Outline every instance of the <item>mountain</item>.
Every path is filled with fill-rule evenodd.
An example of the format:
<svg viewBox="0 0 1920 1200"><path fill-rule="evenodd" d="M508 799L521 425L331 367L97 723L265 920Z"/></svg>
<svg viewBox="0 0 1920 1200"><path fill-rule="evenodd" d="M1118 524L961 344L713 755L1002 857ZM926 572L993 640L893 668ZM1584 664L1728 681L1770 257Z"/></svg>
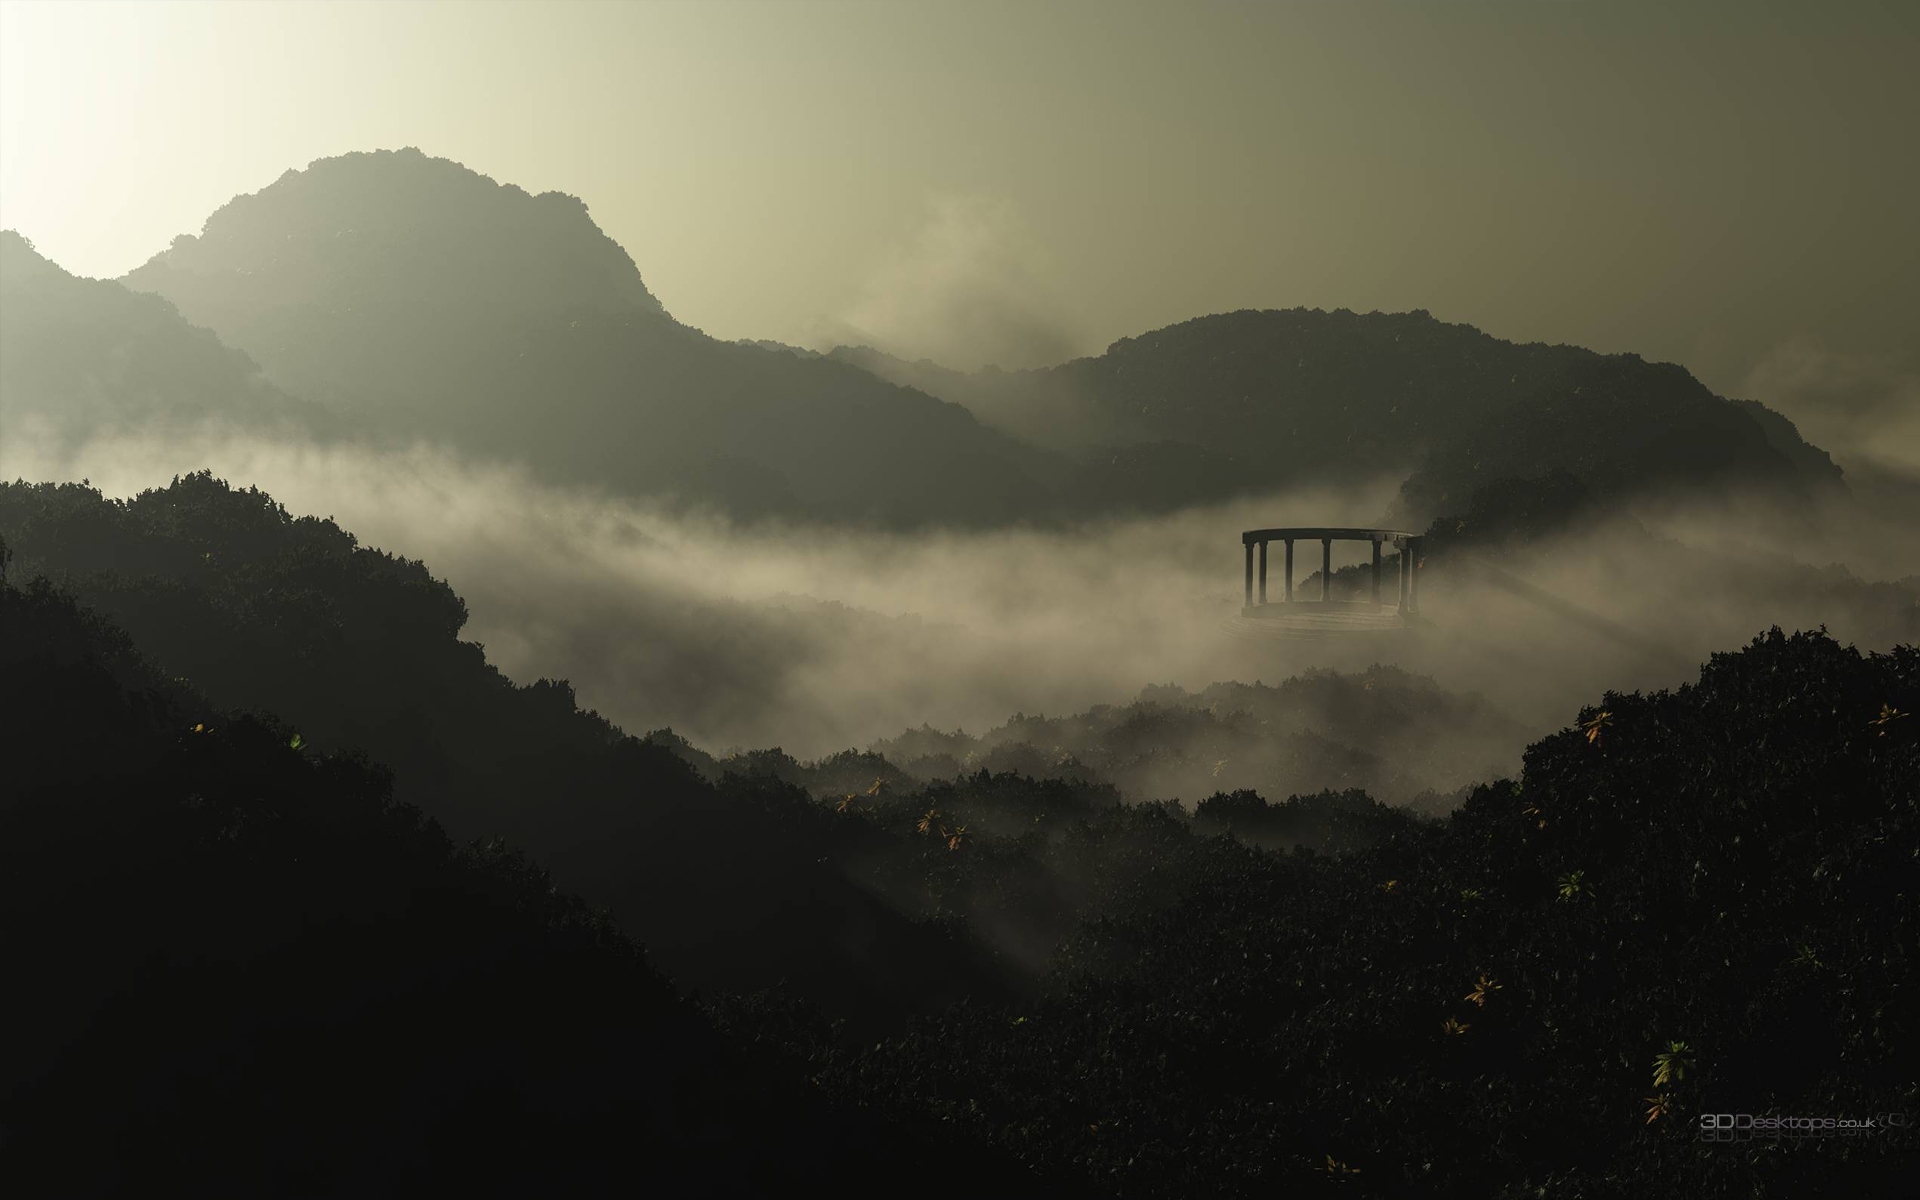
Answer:
<svg viewBox="0 0 1920 1200"><path fill-rule="evenodd" d="M1047 506L1046 459L976 421L964 408L883 382L848 364L715 339L672 320L645 286L630 257L594 225L581 201L554 192L536 196L410 148L322 159L214 212L198 236L186 236L125 278L129 287L167 297L188 317L254 357L275 383L393 437L440 437L479 454L525 460L547 478L715 505L737 512L913 524L1008 522Z"/></svg>
<svg viewBox="0 0 1920 1200"><path fill-rule="evenodd" d="M665 747L628 736L596 713L580 709L567 682L543 679L518 687L485 660L484 647L459 639L467 605L422 564L365 547L330 520L292 516L268 496L200 473L121 502L80 484L0 483L0 536L13 549L15 578L43 576L120 628L171 676L184 676L219 709L266 710L290 722L317 751L359 750L395 772L395 799L416 806L459 839L501 835L539 858L560 884L610 908L673 976L695 987L752 990L780 982L852 1019L884 1026L957 995L999 996L1007 974L976 942L900 914L828 864L829 851L844 831L800 794L718 792Z"/></svg>
<svg viewBox="0 0 1920 1200"><path fill-rule="evenodd" d="M636 313L665 317L626 253L593 224L581 200L555 192L535 196L414 150L351 154L286 173L268 189L234 199L210 216L201 235L182 235L164 252L124 277L135 290L166 295L194 322L255 353L283 386L313 399L349 406L394 400L423 383L406 369L433 353L462 351L473 339L547 318Z"/></svg>
<svg viewBox="0 0 1920 1200"><path fill-rule="evenodd" d="M1041 1194L1037 1181L1005 1156L944 1134L936 1140L825 1099L803 1076L717 1026L712 1014L679 994L642 950L516 850L496 840L460 848L412 806L394 802L386 769L316 748L269 715L226 713L152 665L120 629L40 580L19 589L0 577L0 718L10 732L0 838L17 849L0 881L9 921L0 928L0 959L34 987L9 989L3 1008L17 1044L0 1067L0 1130L14 1187L36 1194L111 1195L156 1189L197 1196L314 1195L405 1196L454 1187L463 1194L766 1196L828 1184L872 1195L937 1152L955 1156L931 1195Z"/></svg>
<svg viewBox="0 0 1920 1200"><path fill-rule="evenodd" d="M1522 726L1478 695L1458 695L1399 667L1377 665L1353 674L1311 669L1278 685L1217 683L1195 693L1172 685L1147 687L1132 705L1103 705L1063 718L1021 714L980 737L922 727L876 743L870 749L914 778L934 780L978 770L1110 784L1131 802L1248 789L1275 796L1357 788L1390 805L1445 806L1447 795L1482 779L1500 776L1525 738Z"/></svg>
<svg viewBox="0 0 1920 1200"><path fill-rule="evenodd" d="M461 165L407 148L319 160L225 206L125 279L128 288L157 294L259 364L273 387L325 406L358 435L444 440L479 456L526 461L541 477L757 516L911 525L980 525L1177 507L1290 486L1395 472L1407 480L1390 520L1420 528L1491 481L1567 471L1604 503L1677 491L1754 487L1796 501L1841 487L1838 468L1777 412L1715 395L1681 367L1571 347L1510 343L1424 313L1245 311L1203 317L1114 343L1103 354L1044 369L964 373L849 346L821 355L770 342L720 341L671 319L629 256L595 224L580 199L500 184Z"/></svg>
<svg viewBox="0 0 1920 1200"><path fill-rule="evenodd" d="M1911 781L1920 764L1920 656L1911 646L1868 656L1821 635L1772 630L1670 691L1607 695L1526 751L1522 776L1477 787L1443 822L1416 822L1346 793L1274 803L1249 793L1207 797L1190 820L1151 804L1132 810L1137 825L1160 824L1152 873L1104 902L1055 953L1045 996L1014 1011L957 1007L884 1044L860 1046L820 1074L830 1091L878 1109L920 1112L1049 1164L1068 1163L1120 1196L1258 1197L1289 1193L1386 1197L1910 1195L1916 1040L1914 862L1920 855L1920 805ZM940 797L940 817L979 830L991 815L977 799ZM1701 1114L1752 1114L1751 1137L1710 1138ZM965 865L1007 894L1005 860L967 859ZM1272 838L1318 848L1266 855L1243 846ZM1192 844L1221 824L1234 835Z"/></svg>
<svg viewBox="0 0 1920 1200"><path fill-rule="evenodd" d="M130 427L184 429L209 420L260 430L319 429L328 425L324 412L292 398L264 378L258 365L204 329L193 327L165 298L137 293L114 281L76 278L36 252L31 242L15 231L0 231L0 435L48 437L63 451L97 433Z"/></svg>
<svg viewBox="0 0 1920 1200"><path fill-rule="evenodd" d="M1668 490L1758 486L1798 497L1839 487L1840 473L1825 453L1805 442L1786 418L1757 404L1718 397L1679 366L1561 345L1516 344L1418 312L1394 314L1299 310L1235 312L1199 318L1113 343L1103 354L1044 369L959 373L928 362L909 363L865 347L838 347L830 356L965 405L986 423L1037 444L1093 461L1119 447L1175 441L1244 465L1230 486L1242 490L1248 465L1270 485L1298 479L1334 480L1385 471L1410 473L1394 518L1418 529L1492 480L1566 470L1604 501Z"/></svg>
<svg viewBox="0 0 1920 1200"><path fill-rule="evenodd" d="M827 1177L863 1196L887 1187L938 1193L1268 1197L1277 1185L1375 1196L1529 1194L1703 1196L1911 1193L1910 1113L1916 1069L1912 864L1920 854L1920 656L1910 645L1865 655L1822 634L1768 632L1670 692L1602 695L1524 753L1520 777L1474 786L1435 820L1390 808L1356 788L1287 797L1240 789L1127 805L1110 784L1027 774L1067 750L1168 761L1184 788L1226 778L1197 768L1210 748L1257 749L1250 723L1413 734L1416 770L1453 770L1472 714L1427 682L1389 672L1147 694L1131 712L1013 721L998 739L920 731L885 747L925 774L854 752L806 769L772 750L714 761L662 731L638 741L577 709L564 683L514 688L457 638L461 602L421 566L359 547L331 522L291 518L264 496L197 475L121 505L79 486L0 485L0 726L9 732L0 842L16 851L0 878L0 961L36 985L7 994L8 1027L30 1034L0 1070L0 1125L13 1175L60 1173L61 1191L104 1195L159 1178L190 1194L411 1194L450 1177L467 1190L768 1194ZM1805 1114L1877 1123L1834 1138L1704 1140L1699 1114ZM513 822L552 849L553 876L492 837L456 849L428 816ZM1509 498L1506 534L1552 521L1552 495ZM926 769L982 750L1015 771ZM704 993L682 1004L651 963ZM1020 977L999 987L982 943ZM1356 759L1351 780L1393 782Z"/></svg>

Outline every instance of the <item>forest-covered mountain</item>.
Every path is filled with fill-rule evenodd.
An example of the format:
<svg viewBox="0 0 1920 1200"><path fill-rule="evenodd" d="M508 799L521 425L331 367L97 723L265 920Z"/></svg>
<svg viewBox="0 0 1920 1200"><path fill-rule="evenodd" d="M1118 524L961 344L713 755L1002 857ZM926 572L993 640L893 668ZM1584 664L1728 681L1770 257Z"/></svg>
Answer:
<svg viewBox="0 0 1920 1200"><path fill-rule="evenodd" d="M254 357L279 386L349 414L358 432L437 438L479 455L525 461L548 479L642 494L671 494L741 514L908 523L1000 523L1046 510L1045 458L979 423L961 407L885 383L847 365L718 340L671 320L644 286L630 257L594 225L580 200L555 193L532 196L445 160L405 150L323 159L213 213L198 236L185 236L124 279L128 286L168 297L185 315Z"/></svg>
<svg viewBox="0 0 1920 1200"><path fill-rule="evenodd" d="M10 1063L0 1110L10 1156L107 1191L138 1167L205 1193L281 1190L398 1192L425 1177L591 1190L636 1157L721 1192L788 1186L842 1169L857 1189L931 1172L924 1186L1175 1197L1334 1187L1359 1195L1753 1195L1763 1187L1895 1197L1909 1180L1912 1128L1883 1122L1920 1105L1912 865L1920 854L1920 652L1863 655L1820 635L1764 635L1673 692L1606 696L1527 751L1522 776L1477 787L1443 820L1422 819L1351 790L1279 799L1240 789L1176 803L1121 804L1111 785L982 770L920 781L875 753L794 769L777 753L711 763L664 732L636 741L576 707L564 683L514 688L457 638L461 602L422 566L362 548L329 522L292 518L263 495L196 476L122 504L75 485L0 489L0 537L20 549L0 590L0 724L10 732L1 842L16 849L6 961L38 986L9 992L15 1026L47 1033ZM554 894L540 870L488 838L457 851L405 798L471 833L516 826L552 849L554 877L628 930L713 939L657 955L677 978L723 989L684 1007L604 919ZM1715 1143L1697 1134L1701 1112L1881 1120L1874 1135ZM1416 722L1445 697L1400 685L1396 702ZM1304 699L1284 686L1252 701L1277 717ZM354 746L395 763L389 782ZM294 719L231 711L273 704Z"/></svg>
<svg viewBox="0 0 1920 1200"><path fill-rule="evenodd" d="M1396 314L1300 310L1237 312L1203 317L1116 342L1100 355L1037 370L960 373L926 362L909 363L864 347L837 347L831 356L965 405L989 425L1096 465L1107 458L1149 496L1159 472L1115 459L1169 442L1221 460L1220 491L1388 472L1409 475L1394 519L1417 528L1463 504L1476 489L1501 478L1567 471L1605 500L1669 491L1705 493L1750 485L1803 498L1836 487L1840 474L1825 453L1803 442L1788 419L1755 403L1721 399L1676 364L1647 363L1634 354L1602 355L1578 347L1511 343L1419 311Z"/></svg>
<svg viewBox="0 0 1920 1200"><path fill-rule="evenodd" d="M131 292L117 282L76 278L42 256L16 231L0 231L0 436L42 436L64 451L92 436L134 427L181 432L211 420L228 429L299 434L325 429L331 424L324 410L291 397L264 378L257 364L204 329L190 324L163 298Z"/></svg>
<svg viewBox="0 0 1920 1200"><path fill-rule="evenodd" d="M1270 688L1220 685L1197 695L1156 688L1138 703L1051 721L1023 716L977 740L925 731L804 764L772 748L715 759L663 729L638 741L576 703L571 686L548 679L517 687L486 661L484 647L460 639L466 604L422 564L368 548L329 520L293 516L267 495L199 473L119 502L86 485L0 484L0 533L17 551L16 573L47 577L127 631L149 653L224 708L275 712L321 749L357 748L396 770L396 793L462 837L505 836L552 867L563 884L610 906L676 977L696 986L763 987L783 979L800 994L882 1027L962 994L1005 995L1031 982L1034 961L1013 960L949 923L958 910L897 879L867 876L865 866L894 836L838 820L812 801L937 784L994 794L1009 775L1059 782L1070 814L1093 815L1129 799L1187 798L1254 786L1272 792L1365 788L1395 800L1476 780L1508 761L1522 740L1519 727L1477 697L1459 697L1422 678L1384 668L1353 677L1325 672Z"/></svg>
<svg viewBox="0 0 1920 1200"><path fill-rule="evenodd" d="M924 1186L955 1197L1028 1189L1033 1177L990 1148L923 1136L849 1104L837 1104L684 997L602 913L553 888L544 869L498 839L458 848L415 807L393 801L390 772L353 756L320 751L271 715L226 713L143 657L120 630L40 580L17 589L0 573L0 723L7 731L0 841L10 848L0 879L0 950L13 983L1 1004L11 1042L0 1071L0 1155L18 1195L189 1194L193 1196L507 1194L739 1196L777 1194L826 1185L877 1192L934 1155L966 1151Z"/></svg>
<svg viewBox="0 0 1920 1200"><path fill-rule="evenodd" d="M1239 312L1185 322L1043 371L961 373L872 353L722 342L675 322L577 199L499 185L458 165L406 150L322 160L230 205L122 282L73 279L16 235L0 235L0 431L74 444L99 430L224 428L298 437L431 438L565 482L793 520L987 526L1169 508L1302 482L1405 475L1395 521L1427 531L1431 594L1520 577L1575 544L1594 594L1629 580L1662 629L1533 594L1629 653L1668 656L1682 623L1726 620L1721 597L1754 596L1891 650L1866 655L1822 633L1767 632L1670 692L1602 696L1517 757L1523 727L1485 701L1397 667L1145 692L1069 716L1018 715L980 735L924 728L808 762L769 746L714 754L662 728L638 736L583 708L565 680L515 684L465 639L466 603L432 570L202 471L119 502L87 484L0 483L0 889L7 1026L21 1035L0 1073L0 1152L12 1174L80 1193L412 1194L453 1184L482 1192L758 1194L810 1191L1252 1197L1308 1188L1378 1196L1904 1194L1920 1105L1920 926L1912 890L1920 849L1920 614L1912 579L1874 582L1752 546L1699 548L1619 522L1615 539L1587 538L1625 499L1695 488L1809 499L1841 487L1834 465L1773 411L1714 395L1679 367L1561 346L1516 345L1418 313ZM1697 1118L1714 1112L1905 1120L1850 1137L1704 1141Z"/></svg>
<svg viewBox="0 0 1920 1200"><path fill-rule="evenodd" d="M1103 705L1066 718L1020 715L978 737L923 727L877 743L871 748L914 778L931 781L980 770L1112 784L1130 799L1201 798L1216 792L1255 790L1268 795L1359 790L1391 803L1416 805L1443 812L1453 807L1453 791L1503 772L1515 747L1525 741L1519 724L1477 695L1460 696L1403 669L1378 664L1354 674L1314 669L1275 685L1220 682L1194 692L1175 686L1148 687L1132 705Z"/></svg>
<svg viewBox="0 0 1920 1200"><path fill-rule="evenodd" d="M1919 844L1920 654L1861 655L1822 636L1774 632L1736 653L1715 656L1691 685L1651 695L1609 695L1528 751L1522 778L1481 787L1442 824L1396 821L1350 796L1271 806L1251 795L1210 798L1191 827L1167 815L1161 877L1084 923L1057 956L1044 998L1017 1011L959 1010L869 1052L831 1054L802 1041L794 1052L824 1065L827 1087L883 1108L922 1112L1016 1147L1033 1163L1069 1163L1123 1195L1260 1197L1288 1187L1340 1187L1360 1196L1898 1194L1910 1187L1920 1007L1911 985L1920 939L1911 892ZM1335 853L1177 853L1209 820L1249 836L1302 829L1317 814ZM1850 1136L1700 1136L1701 1114L1858 1121Z"/></svg>
<svg viewBox="0 0 1920 1200"><path fill-rule="evenodd" d="M517 687L486 661L482 646L459 640L466 605L421 564L363 547L331 521L292 517L263 492L235 489L202 473L118 503L83 485L0 484L0 533L17 553L16 572L48 577L122 628L159 664L185 678L223 709L270 711L291 723L316 748L361 750L397 772L396 797L425 811L460 839L503 835L551 867L562 884L612 908L676 977L692 985L756 988L786 979L799 993L883 1026L969 990L995 995L1003 973L979 943L901 912L836 870L819 844L836 836L832 820L779 789L718 792L666 748L629 737L593 712L579 710L570 685L548 679Z"/></svg>

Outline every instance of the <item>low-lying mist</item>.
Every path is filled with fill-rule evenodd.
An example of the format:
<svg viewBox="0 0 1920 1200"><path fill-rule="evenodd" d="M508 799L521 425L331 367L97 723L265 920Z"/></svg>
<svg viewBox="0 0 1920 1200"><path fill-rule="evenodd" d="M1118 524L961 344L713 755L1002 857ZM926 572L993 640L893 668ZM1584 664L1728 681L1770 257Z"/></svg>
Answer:
<svg viewBox="0 0 1920 1200"><path fill-rule="evenodd" d="M401 452L228 437L182 439L105 435L68 454L15 435L0 447L0 474L32 480L88 478L108 495L127 496L203 466L239 485L257 484L297 514L330 515L365 544L424 561L468 601L466 633L513 679L570 678L581 700L636 734L665 726L712 752L778 746L802 760L866 746L922 726L984 734L1016 714L1061 716L1134 700L1150 685L1279 682L1315 667L1357 672L1379 662L1429 676L1454 693L1480 692L1503 715L1498 741L1454 756L1485 774L1515 770L1526 739L1568 724L1605 691L1681 684L1710 652L1737 648L1767 626L1816 627L1876 649L1920 631L1913 582L1867 584L1829 558L1833 544L1813 536L1757 546L1738 509L1665 513L1658 524L1624 514L1518 550L1456 550L1429 560L1422 582L1423 630L1291 640L1241 616L1241 530L1255 526L1370 524L1388 507L1398 481L1389 477L1140 519L988 532L902 534L773 524L746 525L536 483L514 467L468 461L426 444ZM1335 545L1335 567L1360 563L1365 544ZM1319 557L1303 546L1295 574L1304 585ZM1381 729L1376 750L1391 754L1394 730ZM1444 791L1472 779L1425 780Z"/></svg>

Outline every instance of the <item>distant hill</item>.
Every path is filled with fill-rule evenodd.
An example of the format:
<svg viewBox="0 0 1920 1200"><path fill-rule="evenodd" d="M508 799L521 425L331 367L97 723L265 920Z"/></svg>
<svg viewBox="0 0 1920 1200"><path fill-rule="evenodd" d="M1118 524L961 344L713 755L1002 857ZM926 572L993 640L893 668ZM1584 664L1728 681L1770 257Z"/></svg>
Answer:
<svg viewBox="0 0 1920 1200"><path fill-rule="evenodd" d="M835 1102L736 1028L755 1007L735 1001L724 1019L678 994L647 953L515 847L493 838L460 847L418 809L395 801L387 768L318 748L269 714L225 712L147 659L122 630L40 579L18 588L0 571L0 718L9 734L0 837L21 851L0 875L0 951L15 977L37 982L6 997L16 1045L0 1067L0 1113L10 1179L59 1181L62 1195L115 1195L160 1180L167 1191L206 1197L260 1194L402 1196L453 1187L463 1194L739 1196L785 1194L827 1184L875 1195L938 1153L951 1161L918 1195L1060 1195L1005 1155L941 1131L935 1137Z"/></svg>
<svg viewBox="0 0 1920 1200"><path fill-rule="evenodd" d="M1416 527L1462 506L1487 482L1567 472L1603 503L1668 491L1759 486L1792 502L1841 486L1839 469L1776 411L1715 395L1681 367L1567 346L1510 343L1424 313L1246 311L1203 317L1114 343L1101 355L1038 370L961 372L853 346L822 355L773 342L720 341L671 319L628 254L597 227L578 198L502 185L461 165L410 149L325 158L229 203L123 281L178 307L143 306L108 282L72 280L14 236L6 242L6 359L0 417L38 412L79 431L132 414L244 415L297 410L289 394L323 407L350 436L441 439L471 454L525 462L544 478L759 516L893 525L982 525L1174 508L1291 486L1394 473L1407 480L1390 520Z"/></svg>
<svg viewBox="0 0 1920 1200"><path fill-rule="evenodd" d="M293 399L265 379L256 363L206 330L193 327L166 299L134 292L114 281L76 278L36 252L30 241L15 231L0 231L0 436L40 435L65 449L97 433L131 427L184 427L209 419L256 428L293 427L312 430L326 425L322 411Z"/></svg>
<svg viewBox="0 0 1920 1200"><path fill-rule="evenodd" d="M295 518L263 492L238 489L201 472L123 502L108 500L91 486L0 483L0 538L16 553L11 578L45 577L130 636L167 677L184 677L217 708L273 712L322 752L359 750L395 772L395 798L418 807L459 839L501 835L538 857L561 884L611 908L664 967L689 986L751 990L779 983L858 1020L886 1024L961 994L990 997L1006 989L1004 969L969 937L904 917L827 865L827 847L837 835L830 814L781 797L716 792L662 746L640 742L576 703L572 686L548 678L518 687L487 662L483 646L458 638L468 614L463 600L419 563L368 548L328 519Z"/></svg>
<svg viewBox="0 0 1920 1200"><path fill-rule="evenodd" d="M323 159L213 213L199 236L186 236L125 278L130 287L161 295L259 361L276 384L349 413L361 427L400 436L435 435L476 453L526 460L547 478L680 497L737 511L888 523L992 523L1047 507L1046 460L952 404L885 383L847 364L714 339L673 321L645 286L629 255L595 226L581 201L554 192L536 196L412 149Z"/></svg>
<svg viewBox="0 0 1920 1200"><path fill-rule="evenodd" d="M1064 718L1020 714L980 737L922 727L874 744L871 749L915 779L937 780L980 769L1111 784L1132 802L1176 796L1195 801L1213 792L1252 788L1272 797L1360 787L1387 804L1443 809L1452 804L1446 792L1511 771L1514 751L1526 741L1524 727L1476 694L1460 695L1396 666L1375 665L1360 673L1310 670L1276 685L1217 682L1195 693L1176 686L1149 686L1131 705L1102 705Z"/></svg>
<svg viewBox="0 0 1920 1200"><path fill-rule="evenodd" d="M475 336L550 318L636 313L665 316L628 254L598 229L579 200L556 192L533 196L417 150L351 154L287 172L262 191L237 197L210 216L201 235L182 234L162 253L124 277L130 287L167 296L192 320L255 354L281 384L310 398L345 405L404 402L405 394L432 379L415 377L423 355L437 350L469 350Z"/></svg>
<svg viewBox="0 0 1920 1200"><path fill-rule="evenodd" d="M1102 354L1041 370L960 373L927 362L909 363L865 347L838 347L831 356L965 405L986 423L1042 446L1093 460L1115 448L1173 441L1231 460L1227 486L1244 491L1249 475L1273 483L1304 479L1337 479L1375 470L1410 472L1396 517L1417 527L1464 502L1491 480L1567 471L1604 500L1655 490L1756 484L1798 495L1838 486L1840 473L1825 453L1803 441L1788 419L1756 403L1718 397L1679 366L1565 346L1508 343L1466 325L1443 323L1423 311L1392 315L1298 309L1210 315L1116 342Z"/></svg>

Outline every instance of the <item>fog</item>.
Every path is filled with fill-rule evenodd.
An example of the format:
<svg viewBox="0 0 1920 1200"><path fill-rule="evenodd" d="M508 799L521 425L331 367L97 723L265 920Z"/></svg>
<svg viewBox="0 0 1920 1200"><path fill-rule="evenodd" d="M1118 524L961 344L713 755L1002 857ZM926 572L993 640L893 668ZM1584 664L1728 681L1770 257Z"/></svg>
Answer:
<svg viewBox="0 0 1920 1200"><path fill-rule="evenodd" d="M1009 200L978 196L941 196L929 200L924 216L911 238L885 255L868 272L853 303L841 315L816 322L814 348L825 352L840 344L868 345L909 361L930 359L952 368L971 370L990 365L1016 369L1053 365L1090 351L1051 280L1052 255Z"/></svg>
<svg viewBox="0 0 1920 1200"><path fill-rule="evenodd" d="M1390 476L1345 489L1302 491L1156 517L1041 529L910 535L726 521L533 482L518 468L466 460L428 444L397 452L238 437L103 436L69 453L16 432L0 450L0 475L35 480L88 478L109 496L128 496L204 465L237 485L259 485L296 514L330 515L367 545L424 561L468 601L467 636L512 679L570 678L581 701L636 734L666 726L711 752L776 746L807 760L921 727L983 733L1017 713L1063 715L1134 700L1147 685L1280 681L1317 666L1355 672L1379 661L1431 676L1453 692L1479 692L1513 719L1522 737L1474 753L1487 772L1515 769L1525 740L1566 725L1606 690L1679 685L1711 651L1734 649L1770 625L1828 629L1869 649L1916 636L1915 581L1868 583L1830 557L1833 543L1813 536L1760 545L1742 506L1665 513L1657 525L1627 513L1497 563L1466 552L1428 563L1422 581L1423 630L1296 639L1241 616L1241 529L1293 524L1371 524L1398 486ZM1336 545L1335 567L1361 562L1365 544ZM1295 571L1303 585L1318 563L1303 551ZM1814 529L1842 524L1813 513Z"/></svg>
<svg viewBox="0 0 1920 1200"><path fill-rule="evenodd" d="M1846 353L1834 350L1812 337L1800 336L1777 345L1757 362L1744 381L1744 392L1790 416L1809 440L1829 450L1843 465L1855 463L1920 479L1920 370L1895 354Z"/></svg>

